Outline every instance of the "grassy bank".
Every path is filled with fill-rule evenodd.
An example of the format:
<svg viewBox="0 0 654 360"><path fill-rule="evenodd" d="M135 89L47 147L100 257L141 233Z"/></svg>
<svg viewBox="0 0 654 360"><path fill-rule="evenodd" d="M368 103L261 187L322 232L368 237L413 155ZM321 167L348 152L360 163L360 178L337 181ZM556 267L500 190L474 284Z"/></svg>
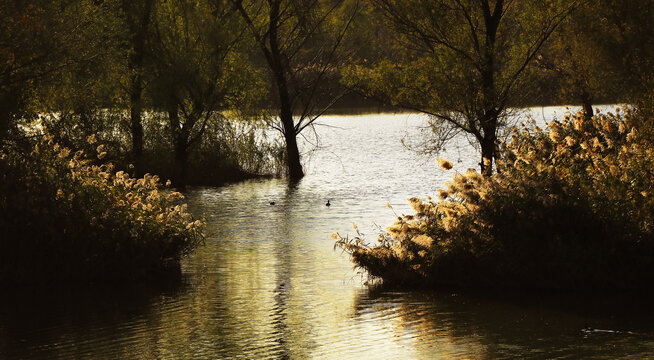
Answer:
<svg viewBox="0 0 654 360"><path fill-rule="evenodd" d="M649 119L628 113L601 114L588 121L580 115L566 117L561 122L551 122L545 131L536 127L514 130L513 138L501 145L502 160L498 162L496 175L485 178L473 170L456 174L437 194L437 199L409 199L415 214L401 217L378 237L377 243L369 244L359 236L349 237L335 234L336 244L350 254L355 264L386 283L427 287L439 286L550 289L648 289L654 277L654 147L644 125ZM447 169L452 165L441 159L442 166Z"/></svg>
<svg viewBox="0 0 654 360"><path fill-rule="evenodd" d="M104 162L107 154L105 145L96 144L95 135L88 138L87 145L95 150L73 152L55 141L53 136L35 137L29 142L3 144L0 154L0 256L0 283L72 283L141 281L151 279L178 267L180 258L191 251L204 240L202 221L193 219L186 211L186 205L181 203L182 195L167 189L159 182L159 177L147 174L141 179L132 178L123 171L116 171L111 163Z"/></svg>

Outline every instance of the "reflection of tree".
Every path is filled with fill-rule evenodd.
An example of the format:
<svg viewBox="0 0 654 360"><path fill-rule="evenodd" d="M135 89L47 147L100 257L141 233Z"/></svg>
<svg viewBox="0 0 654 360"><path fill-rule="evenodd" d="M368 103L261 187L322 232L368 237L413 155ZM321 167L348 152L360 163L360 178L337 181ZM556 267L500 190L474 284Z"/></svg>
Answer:
<svg viewBox="0 0 654 360"><path fill-rule="evenodd" d="M178 328L187 328L188 335L167 331L164 349L172 349L179 345L186 346L178 354L195 354L188 349L196 346L205 356L217 358L239 356L250 358L270 357L279 358L307 358L306 351L312 347L311 339L307 334L311 333L311 311L304 306L306 302L302 294L294 287L297 274L298 253L297 234L292 226L297 226L285 207L292 207L296 197L283 181L266 181L264 185L257 181L234 184L226 191L202 190L189 193L187 198L193 209L214 217L208 219L210 232L214 235L207 240L206 246L199 249L185 265L185 271L193 273L196 287L190 297L179 301L189 306L178 313L169 313L168 323ZM272 207L268 204L268 197L276 199L278 204ZM165 357L175 358L174 352Z"/></svg>
<svg viewBox="0 0 654 360"><path fill-rule="evenodd" d="M615 318L611 315L618 304L589 310L587 299L580 303L580 299L564 298L559 296L543 297L530 297L508 296L489 298L466 296L447 293L440 294L427 292L389 292L379 288L360 293L355 302L354 317L363 321L380 321L393 323L394 340L412 339L416 358L472 358L476 359L515 358L551 358L555 357L588 358L608 357L617 358L636 354L636 359L653 355L647 345L652 333L652 325L646 325L648 330L634 331L634 314L621 318ZM598 329L611 329L615 331L583 331L587 323Z"/></svg>
<svg viewBox="0 0 654 360"><path fill-rule="evenodd" d="M288 318L289 307L288 300L291 295L292 279L291 269L292 265L291 251L289 243L292 236L290 229L289 215L288 211L284 211L280 222L279 233L274 242L276 258L279 262L275 269L275 283L277 284L274 291L274 297L275 303L272 309L272 323L275 330L275 342L280 346L281 350L280 359L290 359L290 354L288 340L291 334L289 329ZM285 204L292 203L296 187L290 184L285 190L284 199Z"/></svg>

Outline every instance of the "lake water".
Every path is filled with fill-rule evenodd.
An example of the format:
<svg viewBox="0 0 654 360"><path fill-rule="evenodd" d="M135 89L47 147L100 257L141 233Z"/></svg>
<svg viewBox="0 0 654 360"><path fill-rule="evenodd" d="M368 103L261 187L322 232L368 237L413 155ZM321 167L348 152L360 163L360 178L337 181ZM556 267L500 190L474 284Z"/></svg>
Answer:
<svg viewBox="0 0 654 360"><path fill-rule="evenodd" d="M354 270L347 255L334 250L330 233L353 234L352 222L373 242L379 229L390 224L397 215L409 212L406 197L430 195L453 174L439 169L432 157L420 156L406 149L399 140L421 138L419 127L425 125L425 117L414 114L379 114L355 116L326 116L321 121L329 126L318 127L322 148L307 155L306 177L294 186L281 179L248 181L217 188L195 188L186 193L190 210L207 218L209 235L206 244L183 262L181 284L153 289L142 288L116 291L35 293L28 290L4 294L0 304L0 359L358 359L501 359L654 358L654 323L650 304L626 297L617 303L599 297L591 302L558 296L523 297L475 296L444 292L401 292L367 288L365 275ZM461 138L443 156L453 161L458 171L475 168L480 156ZM546 122L559 107L532 110L539 122ZM333 206L324 206L328 198Z"/></svg>

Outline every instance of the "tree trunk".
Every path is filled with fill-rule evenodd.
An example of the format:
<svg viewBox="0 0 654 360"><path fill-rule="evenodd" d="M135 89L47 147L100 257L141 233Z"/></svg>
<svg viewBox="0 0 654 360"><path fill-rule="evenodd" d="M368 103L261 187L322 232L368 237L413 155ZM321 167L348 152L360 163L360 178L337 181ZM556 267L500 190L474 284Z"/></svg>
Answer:
<svg viewBox="0 0 654 360"><path fill-rule="evenodd" d="M300 180L304 175L300 160L300 156L297 141L291 109L281 108L280 116L284 129L284 135L286 144L287 156L287 165L289 173L289 178L292 180Z"/></svg>
<svg viewBox="0 0 654 360"><path fill-rule="evenodd" d="M181 187L186 185L187 178L188 162L188 147L185 143L180 141L175 144L175 162L176 172L175 185Z"/></svg>
<svg viewBox="0 0 654 360"><path fill-rule="evenodd" d="M495 135L493 131L493 133L485 134L481 142L481 169L482 175L487 176L492 175L493 169L493 161L495 157L496 153Z"/></svg>
<svg viewBox="0 0 654 360"><path fill-rule="evenodd" d="M271 1L270 6L268 30L268 37L270 49L267 48L265 42L259 42L273 75L277 88L280 102L280 117L283 127L287 153L287 165L289 173L289 178L293 181L301 179L304 175L300 159L299 149L298 149L295 126L293 118L293 107L291 97L289 93L286 75L288 65L283 59L284 57L278 43L278 32L280 17L280 10L281 0Z"/></svg>
<svg viewBox="0 0 654 360"><path fill-rule="evenodd" d="M585 89L581 91L580 98L583 107L584 119L589 120L594 116L594 111L592 105L592 97Z"/></svg>
<svg viewBox="0 0 654 360"><path fill-rule="evenodd" d="M142 8L138 7L139 3L126 0L122 0L122 6L131 34L131 43L132 51L128 59L128 67L131 73L129 94L130 102L130 124L132 143L132 158L135 168L135 172L138 177L144 174L143 163L143 140L144 134L142 120L143 102L142 104L143 81L142 75L143 71L143 65L146 54L146 41L150 20L151 13L154 5L154 0L145 0L142 4Z"/></svg>
<svg viewBox="0 0 654 360"><path fill-rule="evenodd" d="M135 172L137 177L142 176L144 172L143 165L143 140L144 134L141 115L142 113L142 80L140 74L136 74L132 76L132 80L130 92L130 117L132 148L132 160L135 167Z"/></svg>
<svg viewBox="0 0 654 360"><path fill-rule="evenodd" d="M5 109L2 105L1 101L0 104L0 140L3 140L8 137L9 128L10 120L10 111L6 110Z"/></svg>
<svg viewBox="0 0 654 360"><path fill-rule="evenodd" d="M186 178L188 166L188 139L184 136L184 132L181 127L178 110L176 106L171 106L168 112L171 129L171 135L174 148L174 156L175 160L174 165L174 179L176 186L182 186L186 185Z"/></svg>
<svg viewBox="0 0 654 360"><path fill-rule="evenodd" d="M483 131L483 135L480 140L481 151L482 155L480 166L482 174L486 176L492 175L493 169L493 163L496 153L496 134L498 121L498 117L501 111L498 105L498 95L496 91L495 76L496 67L495 64L495 46L497 33L503 13L503 0L497 0L493 9L489 0L482 2L486 35L480 67L481 83L482 107L479 119L479 126Z"/></svg>

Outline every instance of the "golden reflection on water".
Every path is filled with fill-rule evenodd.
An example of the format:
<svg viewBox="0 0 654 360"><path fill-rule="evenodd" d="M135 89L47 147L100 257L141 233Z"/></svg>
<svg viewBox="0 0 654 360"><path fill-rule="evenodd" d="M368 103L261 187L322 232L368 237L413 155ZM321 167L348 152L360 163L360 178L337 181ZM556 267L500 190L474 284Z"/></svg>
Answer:
<svg viewBox="0 0 654 360"><path fill-rule="evenodd" d="M14 294L0 298L0 359L229 359L475 359L530 358L654 358L654 321L644 315L636 323L633 316L613 317L611 310L581 316L579 311L562 310L560 304L482 300L462 295L368 290L347 257L333 250L332 232L351 233L352 220L372 239L377 231L373 224L389 225L395 215L383 205L390 202L398 213L407 211L406 197L430 195L448 175L439 171L431 159L424 163L400 144L404 124L425 123L405 114L394 115L330 118L334 126L322 139L334 152L318 152L307 169L307 177L294 186L277 179L249 181L220 188L199 188L188 191L189 210L206 216L210 235L205 245L182 263L183 283L161 289L133 289L86 294L57 292ZM461 169L476 166L477 153L452 153ZM596 329L611 331L582 331L588 322ZM331 198L331 208L323 206Z"/></svg>
<svg viewBox="0 0 654 360"><path fill-rule="evenodd" d="M344 301L352 302L352 295L344 296L342 281L334 281L333 274L325 270L325 258L336 259L331 249L326 253L311 246L312 228L297 220L290 211L284 211L283 206L291 206L293 188L278 184L263 191L267 197L272 192L280 205L276 207L262 207L264 194L258 194L256 189L238 190L234 194L250 196L237 211L252 215L256 222L235 226L244 230L236 234L232 232L228 242L217 238L209 240L205 249L197 254L190 263L194 272L206 274L196 286L203 289L198 295L205 312L215 315L223 336L221 340L231 343L232 355L257 356L267 356L272 355L291 358L308 358L319 345L317 340L332 337L338 333L343 322L333 315L339 311L346 321L348 306L342 306ZM222 213L222 218L231 218L231 208L228 200L226 206L216 213ZM216 220L216 233L221 234L228 230L220 228L220 220ZM220 206L221 202L215 201L211 206ZM352 292L349 286L345 293Z"/></svg>

